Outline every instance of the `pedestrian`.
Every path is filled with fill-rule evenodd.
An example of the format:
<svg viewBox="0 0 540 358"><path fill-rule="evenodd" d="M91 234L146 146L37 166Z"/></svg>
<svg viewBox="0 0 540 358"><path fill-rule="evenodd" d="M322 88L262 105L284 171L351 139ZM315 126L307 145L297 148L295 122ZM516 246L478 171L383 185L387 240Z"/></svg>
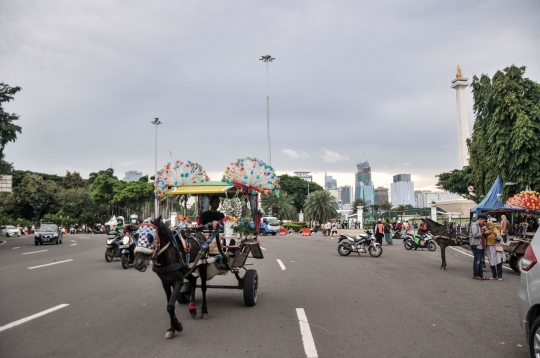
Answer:
<svg viewBox="0 0 540 358"><path fill-rule="evenodd" d="M411 226L410 225L409 221L407 220L404 225L405 232L405 236L407 236L408 232L409 231Z"/></svg>
<svg viewBox="0 0 540 358"><path fill-rule="evenodd" d="M483 276L482 258L484 254L485 244L485 239L484 234L491 233L487 231L484 233L483 228L484 224L486 223L487 217L483 215L480 215L477 220L477 221L471 224L470 246L473 254L473 279L480 280L487 280L487 278Z"/></svg>
<svg viewBox="0 0 540 358"><path fill-rule="evenodd" d="M381 219L377 219L377 220L374 226L374 230L376 241L380 244L378 245L382 245L382 239L385 235L384 234L384 226L381 221Z"/></svg>
<svg viewBox="0 0 540 358"><path fill-rule="evenodd" d="M386 220L386 224L384 226L384 233L387 244L387 246L389 245L393 245L392 234L392 225L391 225L389 220Z"/></svg>
<svg viewBox="0 0 540 358"><path fill-rule="evenodd" d="M505 215L502 215L501 218L501 224L500 222L501 228L501 236L503 240L503 244L506 245L507 245L508 227L509 223Z"/></svg>
<svg viewBox="0 0 540 358"><path fill-rule="evenodd" d="M337 224L334 222L331 227L331 237L333 238L335 233L336 237L337 237L337 230L338 232Z"/></svg>
<svg viewBox="0 0 540 358"><path fill-rule="evenodd" d="M488 220L486 233L488 233L486 237L486 253L491 267L492 275L491 280L497 279L502 282L502 265L505 260L505 255L500 241L502 240L500 235L500 231L497 227L494 222Z"/></svg>

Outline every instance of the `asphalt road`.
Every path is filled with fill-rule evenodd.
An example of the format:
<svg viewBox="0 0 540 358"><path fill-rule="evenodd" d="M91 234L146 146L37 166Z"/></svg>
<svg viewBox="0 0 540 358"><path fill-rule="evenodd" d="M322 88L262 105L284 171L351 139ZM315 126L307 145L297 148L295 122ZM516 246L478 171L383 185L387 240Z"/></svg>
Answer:
<svg viewBox="0 0 540 358"><path fill-rule="evenodd" d="M244 306L242 291L213 289L208 292L209 320L191 319L186 305L177 304L177 315L185 329L170 341L162 338L169 325L165 296L158 278L152 271L141 273L131 268L124 270L118 260L108 263L104 259L105 235L65 235L62 245L34 246L32 236L9 238L0 248L0 357L154 357L306 357L306 352L323 357L528 357L526 343L518 321L515 305L520 277L508 269L504 273L504 281L472 281L472 258L453 249L447 251L447 271L440 271L440 251L406 251L400 241L385 249L381 258L372 258L366 254L341 257L337 252L337 242L319 234L308 237L293 235L261 238L265 260L248 259L259 274L259 298L256 307ZM11 328L6 325L55 307L54 311ZM215 277L210 283L235 284L234 276ZM298 322L302 311L310 324ZM199 293L197 303L200 314L201 301Z"/></svg>

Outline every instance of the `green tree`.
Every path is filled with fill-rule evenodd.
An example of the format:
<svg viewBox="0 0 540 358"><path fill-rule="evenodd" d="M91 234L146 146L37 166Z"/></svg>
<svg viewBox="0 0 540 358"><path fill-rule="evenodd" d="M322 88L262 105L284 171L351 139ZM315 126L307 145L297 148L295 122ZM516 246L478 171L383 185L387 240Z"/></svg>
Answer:
<svg viewBox="0 0 540 358"><path fill-rule="evenodd" d="M124 211L129 214L134 213L140 214L142 211L142 207L154 199L154 187L152 183L139 181L137 182L130 182L124 185L120 186L117 185L116 189L112 202L113 205L117 205L123 208Z"/></svg>
<svg viewBox="0 0 540 358"><path fill-rule="evenodd" d="M294 202L294 198L287 193L282 191L279 197L273 196L261 197L261 205L263 209L266 213L271 213L280 220L295 220L298 216Z"/></svg>
<svg viewBox="0 0 540 358"><path fill-rule="evenodd" d="M285 175L278 176L280 180L280 184L281 188L280 193L284 192L293 198L294 204L296 208L297 212L303 209L305 201L308 195L308 189L310 194L311 193L324 190L319 184L312 182L308 182L305 180L295 176L291 176L284 174Z"/></svg>
<svg viewBox="0 0 540 358"><path fill-rule="evenodd" d="M392 204L388 202L384 202L384 203L379 204L379 208L384 211L388 211L391 210L392 206Z"/></svg>
<svg viewBox="0 0 540 358"><path fill-rule="evenodd" d="M90 196L93 203L99 205L106 205L110 207L114 198L115 194L121 190L125 184L124 182L118 180L111 176L107 173L103 173L95 178L90 188L91 190Z"/></svg>
<svg viewBox="0 0 540 358"><path fill-rule="evenodd" d="M306 199L304 207L305 211L306 218L309 220L316 220L320 223L333 218L337 217L338 213L337 212L338 206L336 198L331 195L330 193L322 190L310 193Z"/></svg>
<svg viewBox="0 0 540 358"><path fill-rule="evenodd" d="M5 112L3 103L8 102L14 99L14 95L22 89L19 87L12 87L2 82L0 85L0 173L10 172L13 168L11 163L7 163L4 159L4 149L7 143L16 141L17 137L17 133L21 133L22 129L20 126L14 124L13 122L19 119L19 114Z"/></svg>
<svg viewBox="0 0 540 358"><path fill-rule="evenodd" d="M59 198L58 198L60 187L54 182L45 180L40 176L36 174L27 174L24 178L20 185L13 189L13 194L15 201L15 207L17 207L18 215L16 216L30 220L39 221L45 213L56 213L59 209Z"/></svg>
<svg viewBox="0 0 540 358"><path fill-rule="evenodd" d="M82 178L78 172L76 172L70 173L70 171L66 171L66 175L62 180L62 187L66 189L81 188L82 188L86 187L86 183Z"/></svg>
<svg viewBox="0 0 540 358"><path fill-rule="evenodd" d="M98 177L102 175L106 175L114 179L118 180L119 179L115 176L114 175L114 170L113 168L109 168L105 170L101 170L96 173L97 172L91 172L89 175L88 184L91 185L97 178Z"/></svg>
<svg viewBox="0 0 540 358"><path fill-rule="evenodd" d="M474 185L476 189L475 195L469 198L478 202L482 196L486 195L499 173L503 181L519 183L515 186L506 186L503 190L503 200L530 185L534 189L540 189L540 178L537 174L540 170L540 100L540 85L524 76L525 68L512 65L497 73L491 78L484 74L479 77L473 76L472 87L474 102L473 109L476 116L471 139L468 143L470 157L469 166L462 169L438 175L438 187L467 197L466 189L468 185Z"/></svg>
<svg viewBox="0 0 540 358"><path fill-rule="evenodd" d="M369 205L362 199L355 199L352 204L352 214L356 214L357 212L357 206L363 206L363 212L368 212L370 209L370 205Z"/></svg>

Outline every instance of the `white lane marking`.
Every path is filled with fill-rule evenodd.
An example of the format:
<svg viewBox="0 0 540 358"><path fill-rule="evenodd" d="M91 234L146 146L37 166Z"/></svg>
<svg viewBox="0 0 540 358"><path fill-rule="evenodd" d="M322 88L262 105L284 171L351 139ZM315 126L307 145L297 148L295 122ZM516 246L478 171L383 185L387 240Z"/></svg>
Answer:
<svg viewBox="0 0 540 358"><path fill-rule="evenodd" d="M302 337L305 353L308 358L317 358L318 356L314 341L307 318L307 317L303 308L296 308L296 310L299 322Z"/></svg>
<svg viewBox="0 0 540 358"><path fill-rule="evenodd" d="M38 250L40 251L35 251L31 252L21 253L24 255L37 253L41 252L45 252L49 250Z"/></svg>
<svg viewBox="0 0 540 358"><path fill-rule="evenodd" d="M261 248L261 249L266 250L268 250L266 248L262 247Z"/></svg>
<svg viewBox="0 0 540 358"><path fill-rule="evenodd" d="M280 266L282 270L286 270L286 268L283 263L280 259L277 259L277 261Z"/></svg>
<svg viewBox="0 0 540 358"><path fill-rule="evenodd" d="M12 249L18 249L23 247L14 247ZM23 246L24 247L24 246Z"/></svg>
<svg viewBox="0 0 540 358"><path fill-rule="evenodd" d="M69 306L69 304L62 304L46 310L27 317L0 327L0 332L7 330L24 323L39 317L47 314L65 307Z"/></svg>
<svg viewBox="0 0 540 358"><path fill-rule="evenodd" d="M2 241L1 239L0 241L1 241L0 244L1 245L2 245L7 243L8 242L4 240Z"/></svg>
<svg viewBox="0 0 540 358"><path fill-rule="evenodd" d="M72 244L69 246L76 246L78 244L76 243Z"/></svg>
<svg viewBox="0 0 540 358"><path fill-rule="evenodd" d="M70 241L75 243L77 241L73 240L70 240Z"/></svg>
<svg viewBox="0 0 540 358"><path fill-rule="evenodd" d="M473 257L474 259L474 256L465 252L464 252L461 250L454 248L450 246L447 246L450 248L461 253L470 257ZM508 270L513 271L512 269L505 266L501 266L504 268Z"/></svg>
<svg viewBox="0 0 540 358"><path fill-rule="evenodd" d="M40 268L43 267L53 265L62 263L67 262L73 261L73 259L69 259L69 260L60 261L48 264L42 265L31 267L27 268L30 269Z"/></svg>

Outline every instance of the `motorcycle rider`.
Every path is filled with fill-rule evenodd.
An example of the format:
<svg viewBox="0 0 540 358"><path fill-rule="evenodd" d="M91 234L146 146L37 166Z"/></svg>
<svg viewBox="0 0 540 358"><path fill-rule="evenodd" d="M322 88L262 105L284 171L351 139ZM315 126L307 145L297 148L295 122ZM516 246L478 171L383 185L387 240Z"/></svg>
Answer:
<svg viewBox="0 0 540 358"><path fill-rule="evenodd" d="M422 218L421 221L417 234L421 236L426 233L427 233L428 230L426 222L424 218Z"/></svg>
<svg viewBox="0 0 540 358"><path fill-rule="evenodd" d="M123 230L124 234L129 234L130 236L136 231L139 229L140 220L137 214L133 214L129 216L129 223L125 225L124 226ZM133 264L135 257L134 248L135 250L135 244L131 244L129 249L130 251L130 260L129 264Z"/></svg>
<svg viewBox="0 0 540 358"><path fill-rule="evenodd" d="M117 219L117 224L114 228L113 231L117 232L124 232L124 218L122 216L118 216Z"/></svg>

